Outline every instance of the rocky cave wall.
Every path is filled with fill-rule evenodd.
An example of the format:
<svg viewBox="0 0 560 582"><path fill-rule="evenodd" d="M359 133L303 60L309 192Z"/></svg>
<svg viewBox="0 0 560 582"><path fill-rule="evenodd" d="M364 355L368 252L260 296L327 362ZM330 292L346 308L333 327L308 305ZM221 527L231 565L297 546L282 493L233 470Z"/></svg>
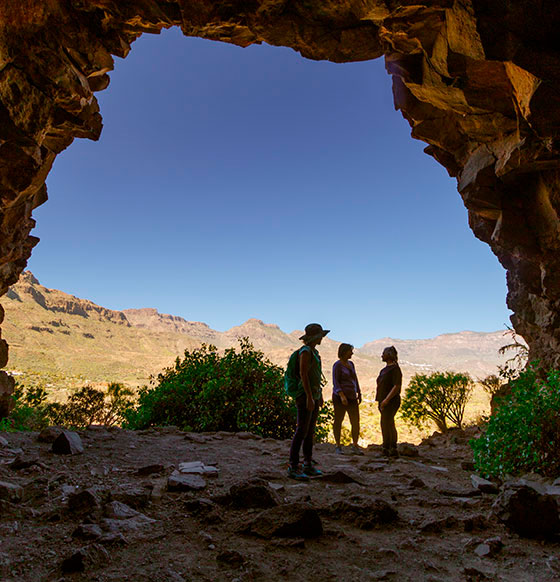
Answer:
<svg viewBox="0 0 560 582"><path fill-rule="evenodd" d="M560 54L557 41L560 22L560 2L552 0L245 0L2 0L0 10L0 295L16 282L38 240L30 234L34 226L32 210L47 200L45 179L57 154L70 145L75 137L98 139L103 124L94 92L107 88L114 56L126 57L133 41L143 33L158 33L163 27L180 26L184 34L246 46L261 42L293 48L307 58L346 62L385 57L387 70L392 76L395 105L412 126L412 136L427 143L426 151L457 178L459 191L468 210L470 226L477 237L488 243L507 271L508 305L514 312L513 325L530 345L531 358L540 358L545 365L560 366L560 169ZM12 378L1 372L0 393L11 392ZM0 341L0 368L7 364L8 348Z"/></svg>

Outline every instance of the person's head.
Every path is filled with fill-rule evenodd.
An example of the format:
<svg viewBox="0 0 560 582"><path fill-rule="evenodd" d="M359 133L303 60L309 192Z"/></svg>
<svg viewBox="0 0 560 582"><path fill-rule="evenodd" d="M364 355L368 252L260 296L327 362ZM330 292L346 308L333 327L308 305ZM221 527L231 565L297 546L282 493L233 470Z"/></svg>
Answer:
<svg viewBox="0 0 560 582"><path fill-rule="evenodd" d="M398 360L398 353L395 347L393 346L389 346L384 349L382 355L382 361L389 363L396 363Z"/></svg>
<svg viewBox="0 0 560 582"><path fill-rule="evenodd" d="M341 343L338 349L338 358L341 359L346 360L351 358L353 354L353 345L345 343Z"/></svg>
<svg viewBox="0 0 560 582"><path fill-rule="evenodd" d="M305 328L305 334L298 339L302 340L306 345L319 345L324 337L331 331L329 330L324 330L320 324L316 323L309 323Z"/></svg>

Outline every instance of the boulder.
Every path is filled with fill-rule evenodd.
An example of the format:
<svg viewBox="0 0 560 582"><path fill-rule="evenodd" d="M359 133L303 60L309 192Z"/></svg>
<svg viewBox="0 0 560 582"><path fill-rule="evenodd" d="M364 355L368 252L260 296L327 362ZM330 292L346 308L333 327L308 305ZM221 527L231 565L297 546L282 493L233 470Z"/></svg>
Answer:
<svg viewBox="0 0 560 582"><path fill-rule="evenodd" d="M506 482L492 507L493 514L509 528L513 531L522 536L533 538L544 538L549 537L560 531L560 520L558 512L558 507L555 497L546 493L544 488L536 483L530 483L522 480Z"/></svg>
<svg viewBox="0 0 560 582"><path fill-rule="evenodd" d="M323 532L322 522L318 513L310 504L302 502L297 502L293 503L285 504L263 511L242 530L242 532L264 538L280 537L299 538L313 538L321 536Z"/></svg>
<svg viewBox="0 0 560 582"><path fill-rule="evenodd" d="M474 550L474 553L480 557L493 557L499 553L500 553L503 547L503 543L500 537L496 535L496 537L489 538L482 543L477 545Z"/></svg>
<svg viewBox="0 0 560 582"><path fill-rule="evenodd" d="M63 430L54 441L52 445L52 452L56 454L74 455L83 453L83 446L80 438L77 433L72 431Z"/></svg>

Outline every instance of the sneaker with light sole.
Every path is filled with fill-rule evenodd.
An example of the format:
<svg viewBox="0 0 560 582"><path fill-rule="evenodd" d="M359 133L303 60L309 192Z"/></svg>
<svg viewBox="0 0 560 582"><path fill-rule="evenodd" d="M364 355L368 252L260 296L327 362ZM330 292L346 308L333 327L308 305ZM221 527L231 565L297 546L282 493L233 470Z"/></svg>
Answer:
<svg viewBox="0 0 560 582"><path fill-rule="evenodd" d="M342 448L343 447L338 446L336 447L335 448L335 453L338 454L344 454L344 452Z"/></svg>
<svg viewBox="0 0 560 582"><path fill-rule="evenodd" d="M298 467L294 468L295 467L289 467L288 470L288 477L292 479L299 480L307 481L309 480L309 476L303 471Z"/></svg>
<svg viewBox="0 0 560 582"><path fill-rule="evenodd" d="M311 464L307 465L308 464L304 464L302 472L307 476L310 477L314 477L319 476L323 474L322 471L316 468Z"/></svg>
<svg viewBox="0 0 560 582"><path fill-rule="evenodd" d="M356 445L352 445L351 448L352 454L358 455L362 455L364 454L360 447Z"/></svg>

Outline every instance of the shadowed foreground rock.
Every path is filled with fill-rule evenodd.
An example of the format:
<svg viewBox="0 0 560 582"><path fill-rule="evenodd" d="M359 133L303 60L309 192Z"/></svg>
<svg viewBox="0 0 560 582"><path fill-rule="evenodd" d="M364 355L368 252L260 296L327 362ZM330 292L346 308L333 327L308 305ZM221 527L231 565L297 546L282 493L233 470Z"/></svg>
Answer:
<svg viewBox="0 0 560 582"><path fill-rule="evenodd" d="M323 532L323 528L321 520L316 510L309 504L302 502L294 502L296 503L285 504L265 511L259 514L247 527L243 528L243 532L265 538L278 537L307 538L313 538L321 536Z"/></svg>
<svg viewBox="0 0 560 582"><path fill-rule="evenodd" d="M558 507L555 497L548 494L536 484L532 484L521 482L511 482L505 484L503 489L497 498L492 508L495 515L508 527L520 535L533 538L546 538L560 532L560 518L558 512Z"/></svg>
<svg viewBox="0 0 560 582"><path fill-rule="evenodd" d="M55 159L76 137L98 139L103 125L94 92L107 88L115 56L126 57L133 42L143 33L157 33L163 28L179 26L184 34L246 46L257 43L291 47L307 58L340 62L360 61L385 56L386 68L392 76L394 103L412 127L412 136L429 144L425 150L456 177L459 191L468 210L470 226L477 237L489 245L507 271L508 305L514 312L511 321L530 346L530 358L539 358L545 366L560 366L560 57L557 48L560 20L560 4L555 0L463 0L441 0L418 2L367 0L360 2L324 0L260 0L256 2L216 2L208 0L88 0L67 2L62 0L5 0L0 6L0 295L16 282L38 240L30 234L35 225L31 211L48 200L45 181ZM5 365L8 349L0 341L0 366ZM0 394L12 391L0 376Z"/></svg>

